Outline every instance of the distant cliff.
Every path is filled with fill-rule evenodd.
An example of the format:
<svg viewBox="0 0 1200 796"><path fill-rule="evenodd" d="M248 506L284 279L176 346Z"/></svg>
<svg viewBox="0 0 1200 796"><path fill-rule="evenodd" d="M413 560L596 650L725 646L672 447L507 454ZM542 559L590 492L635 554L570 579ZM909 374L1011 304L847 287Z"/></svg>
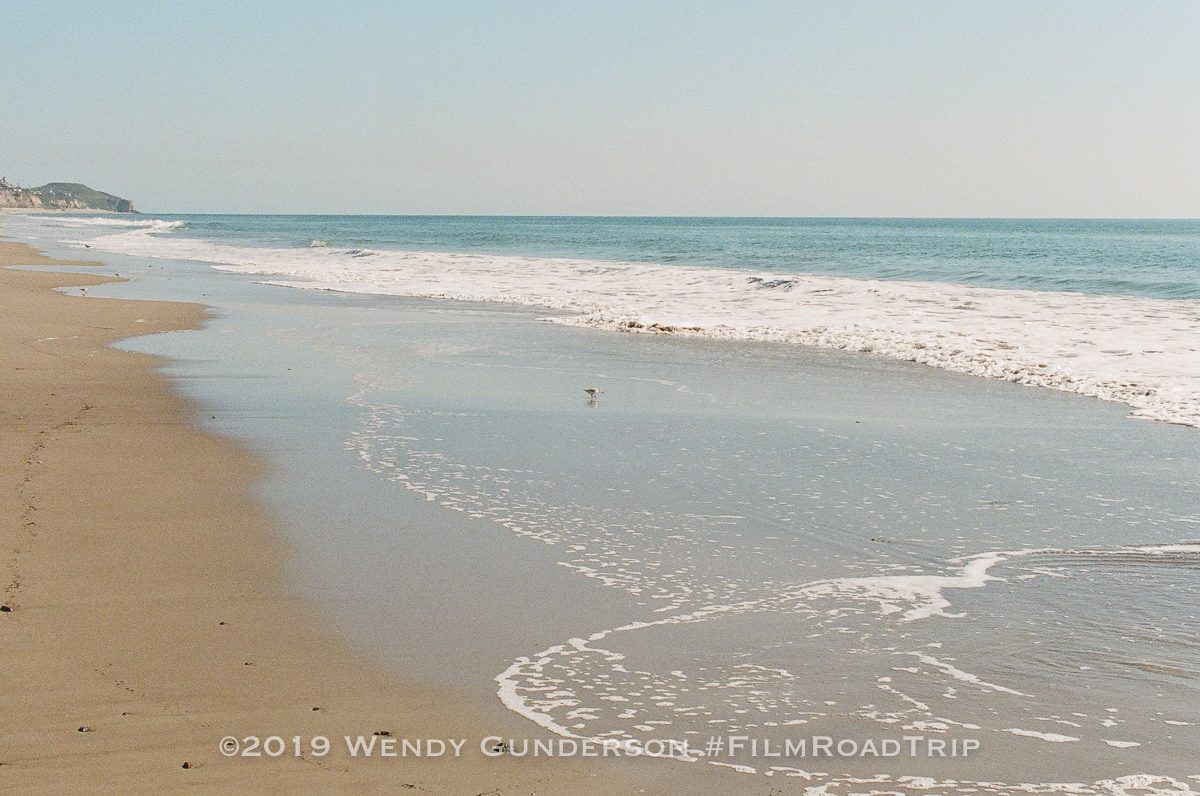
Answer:
<svg viewBox="0 0 1200 796"><path fill-rule="evenodd" d="M64 210L99 210L124 213L136 213L132 201L99 191L78 183L51 183L35 188L24 188L10 184L5 178L0 178L0 208L18 208Z"/></svg>

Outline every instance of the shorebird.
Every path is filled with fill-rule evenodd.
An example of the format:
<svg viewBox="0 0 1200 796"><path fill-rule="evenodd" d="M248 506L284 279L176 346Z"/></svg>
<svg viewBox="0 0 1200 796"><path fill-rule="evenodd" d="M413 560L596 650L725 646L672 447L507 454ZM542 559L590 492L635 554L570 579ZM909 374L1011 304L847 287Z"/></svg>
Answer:
<svg viewBox="0 0 1200 796"><path fill-rule="evenodd" d="M596 387L587 387L589 388L584 388L584 392L588 395L589 398L594 400L599 394L604 394L604 389Z"/></svg>

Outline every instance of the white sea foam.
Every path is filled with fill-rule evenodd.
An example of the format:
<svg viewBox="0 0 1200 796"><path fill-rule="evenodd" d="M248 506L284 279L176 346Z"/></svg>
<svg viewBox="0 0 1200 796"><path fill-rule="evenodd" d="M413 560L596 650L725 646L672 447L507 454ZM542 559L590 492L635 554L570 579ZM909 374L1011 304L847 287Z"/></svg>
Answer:
<svg viewBox="0 0 1200 796"><path fill-rule="evenodd" d="M1010 728L1002 731L1010 734L1019 736L1039 739L1048 742L1055 743L1078 742L1080 738L1054 733L1049 733L1038 731L1015 728Z"/></svg>
<svg viewBox="0 0 1200 796"><path fill-rule="evenodd" d="M846 577L815 581L781 589L761 598L725 604L712 604L652 621L638 621L571 640L516 660L496 678L500 700L509 708L544 728L571 737L585 737L555 718L555 714L564 706L578 707L577 697L562 680L552 679L546 672L552 667L584 669L586 658L610 662L624 660L618 653L596 646L613 635L674 625L698 623L740 614L784 611L800 615L821 616L814 603L832 601L848 606L861 601L875 604L881 616L900 613L900 623L938 616L956 618L948 612L950 590L980 588L996 578L987 573L996 566L1033 556L1068 555L1084 560L1123 559L1167 547L1173 552L1193 556L1200 553L1200 544L1183 543L1169 546L1126 547L1107 550L1076 550L1026 549L985 553L957 560L958 571L943 575ZM923 652L907 653L929 666L931 670L984 691L1021 698L1029 695L986 680ZM1077 741L1076 737L1012 728L1002 732L1056 742ZM928 706L907 700L932 719ZM545 697L546 685L555 685L554 699ZM795 677L785 672L787 680ZM883 688L899 695L893 688ZM564 702L563 695L573 697ZM727 686L741 685L731 681Z"/></svg>
<svg viewBox="0 0 1200 796"><path fill-rule="evenodd" d="M1006 693L1018 696L1028 696L1028 695L1010 688L985 681L975 675L957 668L950 663L926 654L913 651L910 655L917 658L922 662L941 670L955 679L976 685L982 688L1002 693Z"/></svg>
<svg viewBox="0 0 1200 796"><path fill-rule="evenodd" d="M258 248L164 235L171 223L91 218L68 220L72 224L132 226L88 241L96 249L153 257L205 261L222 269L271 277L272 284L312 289L521 304L572 312L551 321L595 328L806 344L876 354L985 377L1079 393L1130 405L1135 416L1200 427L1200 301L1134 298L773 273L729 269L497 255L306 248Z"/></svg>
<svg viewBox="0 0 1200 796"><path fill-rule="evenodd" d="M11 218L44 227L51 227L102 230L106 228L115 228L148 232L167 232L187 228L187 222L180 220L166 220L134 217L124 218L104 215L88 216L55 216L14 214Z"/></svg>
<svg viewBox="0 0 1200 796"><path fill-rule="evenodd" d="M585 712L592 721L598 712L579 708L586 697L551 672L556 668L573 672L587 669L587 656L607 664L612 673L596 680L609 688L618 674L627 672L624 655L597 645L614 635L672 625L707 621L725 616L764 611L786 611L820 617L812 603L832 599L844 603L862 600L875 603L882 616L898 613L897 602L911 606L900 618L901 623L937 616L954 617L943 610L950 605L946 590L980 588L999 578L987 574L995 566L1043 555L1067 555L1086 560L1123 559L1141 554L1161 555L1163 549L1185 556L1200 554L1200 543L1168 545L1082 550L1030 549L992 552L959 559L957 572L946 575L851 577L809 582L764 598L726 605L710 605L691 612L652 621L634 622L550 647L534 655L517 659L496 678L500 700L510 709L546 729L567 737L616 739L629 743L633 736L612 727L594 737L581 724L564 725L556 714L574 718ZM1068 792L1076 794L1193 793L1185 784L1168 777L1139 775L1089 783L1003 784L958 781L978 792ZM1012 727L987 728L935 716L931 708L884 683L882 689L899 697L928 718L909 722L903 728L933 734L953 725L977 731L1007 734L1056 744L1080 742L1077 736ZM1014 689L990 682L924 652L907 652L929 667L929 673L940 673L984 691L1021 698L1030 696ZM904 784L915 788L917 783L882 775L872 780L803 773L806 778L819 777L826 780L819 788L821 793L838 794L847 785L871 782ZM737 765L693 755L674 755L680 760L732 767L741 773L774 775L783 771L771 767L761 772L753 766ZM789 680L796 678L790 671L754 667L761 674L773 673ZM1138 743L1104 740L1109 747L1134 748ZM952 784L929 778L924 787L937 789ZM754 693L761 694L771 681L753 681ZM647 687L647 672L641 670L637 687ZM633 726L633 730L661 730L648 724ZM731 681L714 685L720 688L737 687L740 683ZM656 695L663 695L662 683L651 682ZM882 718L872 712L865 717Z"/></svg>

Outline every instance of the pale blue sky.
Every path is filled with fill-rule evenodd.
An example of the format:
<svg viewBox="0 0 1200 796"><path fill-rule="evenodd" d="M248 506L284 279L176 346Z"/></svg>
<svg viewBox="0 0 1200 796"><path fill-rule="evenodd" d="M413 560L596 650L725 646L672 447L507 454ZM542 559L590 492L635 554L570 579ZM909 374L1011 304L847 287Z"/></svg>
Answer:
<svg viewBox="0 0 1200 796"><path fill-rule="evenodd" d="M76 180L132 198L144 209L157 211L601 214L1200 217L1200 2L840 2L441 2L5 3L0 9L0 173L24 184Z"/></svg>

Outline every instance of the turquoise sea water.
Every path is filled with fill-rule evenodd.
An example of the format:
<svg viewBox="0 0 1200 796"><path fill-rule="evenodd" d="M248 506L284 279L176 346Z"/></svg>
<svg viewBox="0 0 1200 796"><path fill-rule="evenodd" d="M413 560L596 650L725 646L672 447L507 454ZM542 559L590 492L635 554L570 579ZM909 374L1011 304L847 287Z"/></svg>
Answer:
<svg viewBox="0 0 1200 796"><path fill-rule="evenodd" d="M1166 298L1200 298L1200 220L1084 220L537 217L249 215L163 215L161 219L187 221L182 236L266 246L305 247L316 239L337 248L463 252L708 266L896 280L915 280L997 287Z"/></svg>

